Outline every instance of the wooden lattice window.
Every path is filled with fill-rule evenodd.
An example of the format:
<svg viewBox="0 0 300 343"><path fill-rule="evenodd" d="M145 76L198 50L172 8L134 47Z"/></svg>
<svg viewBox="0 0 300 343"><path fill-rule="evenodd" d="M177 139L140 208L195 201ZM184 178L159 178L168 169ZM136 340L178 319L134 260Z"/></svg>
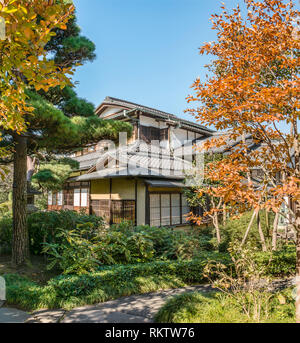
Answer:
<svg viewBox="0 0 300 343"><path fill-rule="evenodd" d="M74 202L74 190L72 189L66 189L68 190L64 190L64 196L63 194L64 201L64 205L67 206L73 206Z"/></svg>
<svg viewBox="0 0 300 343"><path fill-rule="evenodd" d="M167 128L163 129L161 129L160 132L160 141L164 141L169 139L168 135L169 129Z"/></svg>
<svg viewBox="0 0 300 343"><path fill-rule="evenodd" d="M91 202L91 208L92 214L99 216L105 219L112 224L119 224L125 221L130 221L135 222L135 200L93 200Z"/></svg>
<svg viewBox="0 0 300 343"><path fill-rule="evenodd" d="M141 140L142 138L145 142L149 143L154 140L159 141L160 139L160 130L159 128L142 126L141 125L140 130Z"/></svg>
<svg viewBox="0 0 300 343"><path fill-rule="evenodd" d="M135 222L135 201L133 200L114 200L112 201L111 222L113 224L118 224L124 221L130 221Z"/></svg>

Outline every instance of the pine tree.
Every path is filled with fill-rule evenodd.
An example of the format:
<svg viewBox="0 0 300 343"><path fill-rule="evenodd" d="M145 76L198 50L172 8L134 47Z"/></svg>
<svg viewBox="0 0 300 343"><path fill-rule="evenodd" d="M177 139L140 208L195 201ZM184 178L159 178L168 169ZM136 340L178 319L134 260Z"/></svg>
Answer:
<svg viewBox="0 0 300 343"><path fill-rule="evenodd" d="M94 113L94 106L85 100L78 97L73 86L68 86L62 89L58 86L37 92L28 85L27 93L28 104L34 108L34 112L24 117L27 124L26 132L21 133L1 127L3 139L0 144L12 153L1 161L6 164L12 161L14 165L13 186L13 241L12 262L16 265L22 265L29 257L28 236L26 224L27 158L36 154L52 154L71 151L97 142L103 139L117 140L120 132L126 132L130 135L132 130L131 126L126 123L99 119ZM66 29L54 29L55 34L45 47L49 54L49 59L53 60L57 68L74 68L88 61L92 61L95 57L95 45L89 40L81 35L74 16L67 24Z"/></svg>

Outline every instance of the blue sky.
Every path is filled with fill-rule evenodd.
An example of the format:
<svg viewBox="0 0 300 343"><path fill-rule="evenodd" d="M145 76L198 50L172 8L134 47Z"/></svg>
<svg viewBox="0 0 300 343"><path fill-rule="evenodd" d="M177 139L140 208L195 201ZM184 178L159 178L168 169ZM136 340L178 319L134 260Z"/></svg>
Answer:
<svg viewBox="0 0 300 343"><path fill-rule="evenodd" d="M79 25L82 29L82 33L92 40L97 46L97 59L93 62L80 67L75 76L75 81L79 82L77 87L79 95L92 101L97 107L106 95L117 97L157 108L190 119L194 118L182 112L187 108L186 97L191 91L190 87L196 77L205 77L206 72L204 67L209 61L209 57L203 57L198 54L198 48L205 42L214 40L216 34L210 29L211 25L209 19L211 14L218 12L221 1L214 0L75 0ZM224 0L228 7L235 6L240 0Z"/></svg>
<svg viewBox="0 0 300 343"><path fill-rule="evenodd" d="M190 120L195 119L183 111L188 107L185 97L192 92L190 87L198 75L203 80L207 74L204 66L210 62L210 58L206 56L200 56L198 49L203 43L215 40L215 31L211 30L210 16L215 13L220 13L221 1L217 0L74 0L77 10L78 23L82 30L82 34L88 37L97 45L97 58L93 63L89 63L79 68L74 78L78 83L77 89L80 96L84 97L98 106L106 96L112 96L160 109L177 115ZM229 9L243 4L243 0L222 0ZM286 130L284 123L281 128Z"/></svg>

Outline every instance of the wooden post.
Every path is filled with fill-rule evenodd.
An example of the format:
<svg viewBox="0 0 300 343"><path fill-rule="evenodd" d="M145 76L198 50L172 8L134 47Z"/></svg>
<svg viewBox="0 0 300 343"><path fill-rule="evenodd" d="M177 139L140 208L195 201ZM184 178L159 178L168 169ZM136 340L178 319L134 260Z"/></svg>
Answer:
<svg viewBox="0 0 300 343"><path fill-rule="evenodd" d="M146 189L145 194L145 223L146 225L150 225L150 209L149 192L149 186L147 185L145 185Z"/></svg>
<svg viewBox="0 0 300 343"><path fill-rule="evenodd" d="M113 220L112 215L112 178L109 179L110 184L110 188L109 203L109 208L110 212L109 219L109 225L112 225L112 218Z"/></svg>
<svg viewBox="0 0 300 343"><path fill-rule="evenodd" d="M135 226L137 226L137 209L138 193L138 181L139 180L135 179Z"/></svg>

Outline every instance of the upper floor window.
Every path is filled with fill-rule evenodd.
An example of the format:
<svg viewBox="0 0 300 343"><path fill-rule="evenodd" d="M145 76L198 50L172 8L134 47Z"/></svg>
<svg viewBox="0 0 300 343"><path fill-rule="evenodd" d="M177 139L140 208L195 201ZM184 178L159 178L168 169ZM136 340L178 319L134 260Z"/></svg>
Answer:
<svg viewBox="0 0 300 343"><path fill-rule="evenodd" d="M152 141L161 141L168 140L168 128L161 129L159 128L148 126L150 127L144 126L140 126L140 135L141 139L148 143L149 143Z"/></svg>
<svg viewBox="0 0 300 343"><path fill-rule="evenodd" d="M142 126L140 128L140 136L145 142L149 143L154 140L160 140L160 130L159 128Z"/></svg>

